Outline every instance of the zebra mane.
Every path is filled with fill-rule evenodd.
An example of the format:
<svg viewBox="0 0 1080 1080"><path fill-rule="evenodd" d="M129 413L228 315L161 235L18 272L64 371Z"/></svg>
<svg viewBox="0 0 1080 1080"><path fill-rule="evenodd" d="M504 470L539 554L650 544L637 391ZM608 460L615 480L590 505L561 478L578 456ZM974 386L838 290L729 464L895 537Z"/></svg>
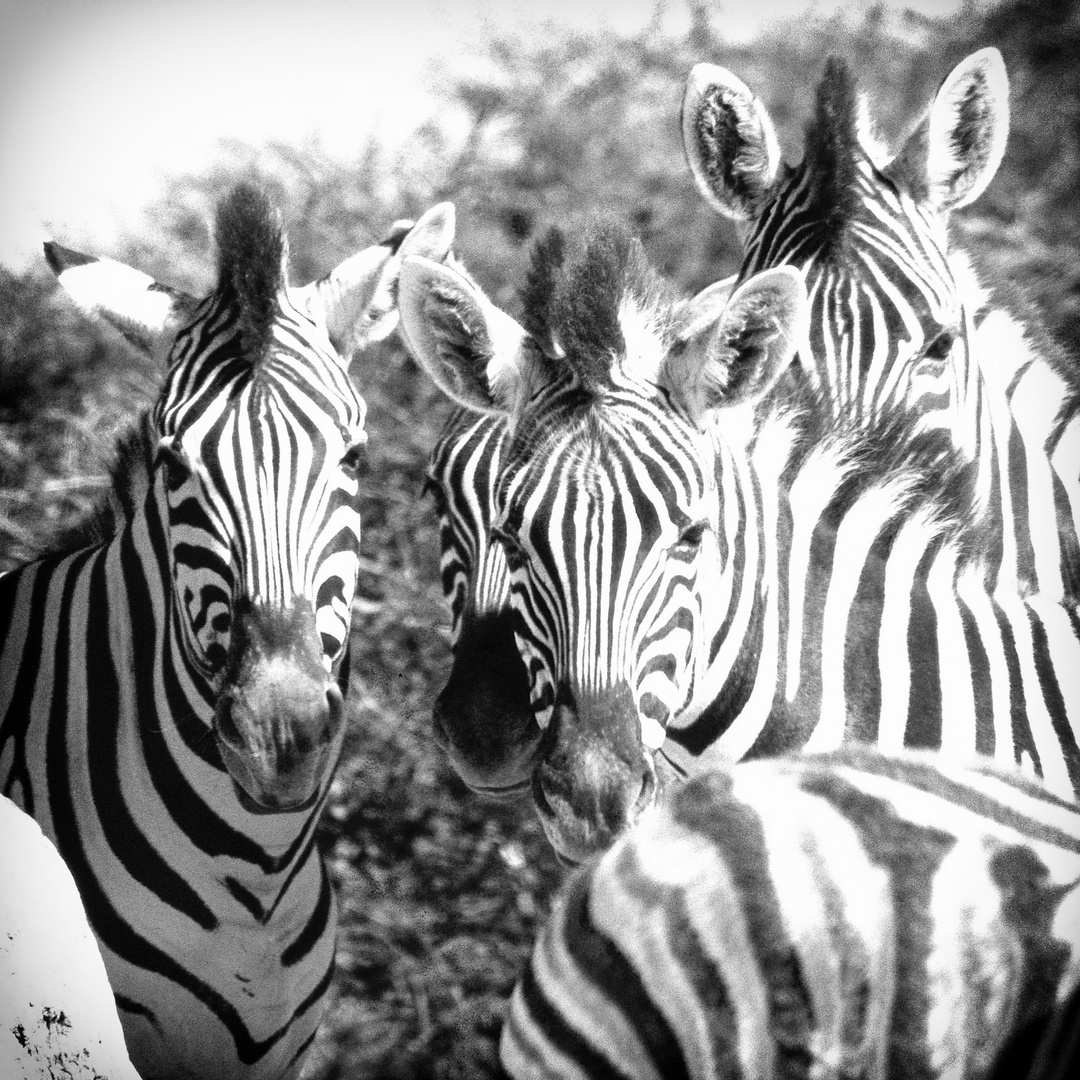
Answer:
<svg viewBox="0 0 1080 1080"><path fill-rule="evenodd" d="M965 461L943 430L915 430L913 419L902 411L878 418L868 425L863 420L831 418L821 405L802 408L797 443L786 470L791 479L815 453L826 453L837 461L837 483L821 521L836 527L852 505L876 489L888 492L892 513L889 526L880 536L889 541L916 512L928 531L927 542L936 549L946 542L955 545L960 562L973 563L986 556L988 535L976 504L976 486L973 479L974 463Z"/></svg>
<svg viewBox="0 0 1080 1080"><path fill-rule="evenodd" d="M812 196L815 208L828 232L829 246L842 240L845 226L851 219L857 206L856 185L858 174L857 163L862 147L860 139L859 98L855 80L846 62L841 58L832 55L827 61L824 74L817 88L815 114L806 131L804 167L812 176Z"/></svg>
<svg viewBox="0 0 1080 1080"><path fill-rule="evenodd" d="M591 398L610 383L612 357L624 355L627 346L621 317L628 306L657 317L662 333L666 325L665 312L674 307L666 287L647 262L641 242L622 223L606 217L589 221L581 235L568 243L564 234L554 227L534 249L532 264L522 296L526 329L545 347L551 344Z"/></svg>
<svg viewBox="0 0 1080 1080"><path fill-rule="evenodd" d="M239 319L244 356L254 361L263 356L269 343L273 324L278 311L278 294L285 285L285 267L286 245L279 217L265 193L251 185L241 182L222 200L217 209L215 235L219 264L218 290L234 299L239 308Z"/></svg>
<svg viewBox="0 0 1080 1080"><path fill-rule="evenodd" d="M150 410L144 410L136 421L121 434L117 440L105 490L93 506L74 522L61 528L46 540L35 557L62 556L87 547L104 545L116 537L142 504L149 486L158 439L153 427Z"/></svg>

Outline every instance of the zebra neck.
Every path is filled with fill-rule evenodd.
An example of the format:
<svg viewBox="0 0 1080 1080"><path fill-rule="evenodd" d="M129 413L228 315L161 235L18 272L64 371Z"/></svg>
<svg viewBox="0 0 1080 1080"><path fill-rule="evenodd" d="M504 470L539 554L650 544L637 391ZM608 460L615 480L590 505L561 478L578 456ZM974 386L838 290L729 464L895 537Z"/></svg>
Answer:
<svg viewBox="0 0 1080 1080"><path fill-rule="evenodd" d="M691 702L668 726L669 741L675 754L698 755L709 749L721 755L743 756L760 725L760 717L770 711L778 676L780 615L787 605L786 587L779 573L779 556L791 544L791 515L783 495L784 473L797 451L798 429L790 415L778 413L769 417L745 447L734 448L718 440L716 476L720 514L715 553L701 573L703 633Z"/></svg>
<svg viewBox="0 0 1080 1080"><path fill-rule="evenodd" d="M143 508L111 544L107 557L121 577L128 596L129 618L109 621L118 672L131 672L130 685L121 689L133 704L118 713L127 729L118 736L126 783L165 805L172 820L217 865L227 886L234 884L252 896L251 909L273 906L284 883L314 855L314 828L329 788L329 778L315 805L289 813L252 813L241 804L234 783L225 769L214 733L215 687L192 660L179 622L184 612L174 593L164 499L151 492Z"/></svg>

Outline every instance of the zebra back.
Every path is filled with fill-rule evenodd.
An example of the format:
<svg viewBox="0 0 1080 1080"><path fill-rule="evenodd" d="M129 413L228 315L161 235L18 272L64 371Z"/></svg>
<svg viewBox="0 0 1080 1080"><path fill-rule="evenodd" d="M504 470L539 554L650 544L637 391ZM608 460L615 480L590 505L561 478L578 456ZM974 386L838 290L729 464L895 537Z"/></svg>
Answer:
<svg viewBox="0 0 1080 1080"><path fill-rule="evenodd" d="M500 1048L503 1065L514 1078L615 1076L645 1080L747 1076L987 1077L1015 1043L1025 1055L1080 980L1080 813L1028 780L973 763L969 767L918 754L886 756L864 747L740 764L692 778L602 857L576 873L561 894L512 998Z"/></svg>

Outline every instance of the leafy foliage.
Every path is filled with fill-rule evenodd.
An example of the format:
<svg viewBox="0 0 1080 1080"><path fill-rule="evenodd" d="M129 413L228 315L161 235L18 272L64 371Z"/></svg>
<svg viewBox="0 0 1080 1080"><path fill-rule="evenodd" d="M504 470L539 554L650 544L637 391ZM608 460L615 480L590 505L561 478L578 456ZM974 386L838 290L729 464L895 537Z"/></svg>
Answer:
<svg viewBox="0 0 1080 1080"><path fill-rule="evenodd" d="M641 234L653 264L687 294L735 271L742 255L737 230L700 200L683 159L677 117L685 74L701 59L726 65L763 96L788 159L798 159L816 82L830 53L845 55L870 96L881 137L894 146L921 112L952 65L975 48L994 43L1003 49L1012 84L1012 142L998 176L977 203L956 215L955 227L993 279L1024 282L1049 327L1075 348L1080 328L1080 65L1080 17L1070 0L1010 0L982 16L964 10L953 20L895 17L879 5L856 23L808 17L737 47L724 40L722 7L693 0L690 30L670 36L657 23L638 35L593 37L563 27L491 41L482 57L440 75L450 89L443 113L396 147L370 145L348 165L330 158L317 146L227 144L210 169L171 181L140 234L105 252L190 291L205 291L213 268L207 224L214 201L238 179L260 179L281 208L289 235L294 281L310 280L383 235L396 218L413 217L443 198L458 206L458 251L491 297L515 314L529 246L548 226L603 212L622 216ZM467 792L429 738L430 706L450 667L447 621L439 586L437 535L432 509L420 496L426 459L449 408L397 343L389 342L354 360L354 375L368 402L370 443L361 482L365 554L353 636L352 730L321 834L342 910L333 1001L306 1073L311 1080L345 1077L483 1077L495 1075L495 1044L504 1002L561 874L527 803L488 803ZM161 377L73 310L43 275L0 273L0 568L22 561L98 496L115 434L154 393Z"/></svg>

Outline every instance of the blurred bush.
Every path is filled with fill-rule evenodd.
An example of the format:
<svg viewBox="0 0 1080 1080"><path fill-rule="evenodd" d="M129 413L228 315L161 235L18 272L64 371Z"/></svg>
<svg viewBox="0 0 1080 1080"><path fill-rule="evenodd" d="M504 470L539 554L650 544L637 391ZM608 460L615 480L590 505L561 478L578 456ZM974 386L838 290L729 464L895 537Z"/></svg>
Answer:
<svg viewBox="0 0 1080 1080"><path fill-rule="evenodd" d="M599 211L624 217L639 232L655 265L686 293L735 271L741 258L738 231L700 200L683 159L677 117L686 74L697 61L720 62L763 97L789 160L798 160L817 81L829 53L847 56L871 100L879 134L893 146L915 122L954 63L976 48L995 43L1003 52L1012 82L1012 136L1004 165L981 199L955 216L955 228L994 280L1025 283L1034 312L1075 350L1080 328L1080 122L1080 16L1068 0L1009 1L982 15L973 7L950 19L928 19L873 7L857 21L806 17L736 46L725 40L723 7L692 0L690 29L682 34L664 33L659 19L639 34L596 37L553 24L540 33L508 34L435 75L447 91L441 113L394 148L369 144L352 163L332 159L318 146L224 144L212 167L171 181L140 232L105 252L190 291L206 291L214 268L207 223L216 198L241 177L263 181L283 211L296 283L312 279L383 235L391 223L447 198L458 206L458 249L490 296L515 314L531 241L549 226ZM449 668L447 620L438 583L437 535L432 509L419 497L427 455L448 412L447 405L398 344L389 342L354 360L353 373L368 402L371 440L361 482L364 560L355 617L352 731L322 833L343 909L334 1000L307 1073L310 1078L491 1077L502 1005L560 874L527 804L488 804L465 791L428 737L430 705ZM44 274L0 274L0 569L26 557L97 498L114 434L155 391L162 376L76 312Z"/></svg>

